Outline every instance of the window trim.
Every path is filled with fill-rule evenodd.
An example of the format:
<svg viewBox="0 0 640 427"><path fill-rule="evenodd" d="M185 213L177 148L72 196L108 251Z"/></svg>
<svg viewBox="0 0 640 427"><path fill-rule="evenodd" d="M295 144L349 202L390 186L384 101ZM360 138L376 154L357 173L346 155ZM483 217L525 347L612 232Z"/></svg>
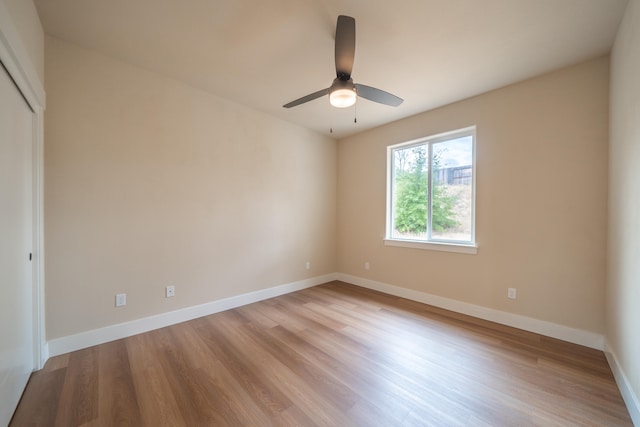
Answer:
<svg viewBox="0 0 640 427"><path fill-rule="evenodd" d="M384 238L384 246L401 247L417 249L430 250L449 252L469 254L477 254L478 247L477 244L468 244L439 241L426 241Z"/></svg>
<svg viewBox="0 0 640 427"><path fill-rule="evenodd" d="M386 179L387 179L384 246L392 246L471 254L476 254L478 248L475 234L476 218L476 147L477 143L476 136L476 125L466 127L387 146L387 168ZM434 240L431 236L431 228L428 224L428 240L402 239L392 237L392 226L394 219L394 215L392 199L392 191L394 179L394 160L393 151L401 147L405 148L427 144L429 161L428 188L432 186L431 161L433 144L465 136L472 136L472 170L471 241L459 241L439 239ZM429 218L431 218L431 203L426 207L429 211Z"/></svg>

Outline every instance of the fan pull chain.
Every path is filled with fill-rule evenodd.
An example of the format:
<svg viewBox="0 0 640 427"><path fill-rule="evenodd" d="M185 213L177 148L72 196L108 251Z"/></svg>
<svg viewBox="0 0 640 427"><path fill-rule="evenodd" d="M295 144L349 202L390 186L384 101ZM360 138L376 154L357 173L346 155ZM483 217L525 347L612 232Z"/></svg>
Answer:
<svg viewBox="0 0 640 427"><path fill-rule="evenodd" d="M354 124L357 123L357 101L354 105Z"/></svg>

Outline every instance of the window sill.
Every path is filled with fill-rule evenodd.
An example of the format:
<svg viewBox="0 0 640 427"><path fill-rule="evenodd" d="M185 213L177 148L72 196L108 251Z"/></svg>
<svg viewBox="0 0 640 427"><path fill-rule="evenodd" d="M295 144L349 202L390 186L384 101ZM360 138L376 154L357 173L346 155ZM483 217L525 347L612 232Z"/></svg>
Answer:
<svg viewBox="0 0 640 427"><path fill-rule="evenodd" d="M478 245L446 242L427 242L411 240L388 239L384 239L384 246L390 246L412 248L416 249L431 250L469 254L477 254Z"/></svg>

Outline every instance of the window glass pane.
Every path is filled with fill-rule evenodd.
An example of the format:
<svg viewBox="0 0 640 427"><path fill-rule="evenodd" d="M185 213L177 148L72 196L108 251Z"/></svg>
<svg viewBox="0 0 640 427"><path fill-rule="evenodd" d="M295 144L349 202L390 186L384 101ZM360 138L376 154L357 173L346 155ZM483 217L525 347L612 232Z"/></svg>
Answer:
<svg viewBox="0 0 640 427"><path fill-rule="evenodd" d="M392 225L392 238L426 240L427 232L427 219L428 211L427 207L428 181L428 148L426 144L393 150L393 165L392 212L393 216Z"/></svg>
<svg viewBox="0 0 640 427"><path fill-rule="evenodd" d="M386 240L408 241L413 245L420 242L456 245L475 245L474 226L475 226L474 189L475 164L474 163L475 127L463 129L392 146L388 148L389 173L388 180L389 185L388 192ZM424 245L425 250L436 247Z"/></svg>
<svg viewBox="0 0 640 427"><path fill-rule="evenodd" d="M473 143L471 135L433 144L432 151L432 240L464 241L468 242L472 240L473 170Z"/></svg>

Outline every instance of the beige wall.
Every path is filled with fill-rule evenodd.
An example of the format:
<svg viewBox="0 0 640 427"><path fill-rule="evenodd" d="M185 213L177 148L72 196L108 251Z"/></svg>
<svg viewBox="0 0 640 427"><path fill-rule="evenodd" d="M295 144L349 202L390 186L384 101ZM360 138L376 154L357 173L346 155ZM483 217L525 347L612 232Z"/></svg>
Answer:
<svg viewBox="0 0 640 427"><path fill-rule="evenodd" d="M336 141L219 98L183 84L49 37L46 41L46 85L48 108L45 119L47 334L49 340L63 336L279 285L336 271ZM129 305L114 309L114 294L126 291ZM164 299L164 286L176 285L176 298ZM313 264L308 272L304 266L308 259Z"/></svg>
<svg viewBox="0 0 640 427"><path fill-rule="evenodd" d="M597 333L604 333L605 237L607 206L608 56L597 59L418 115L339 141L338 146L338 201L339 271L351 275ZM477 255L460 254L384 246L386 177L386 146L471 125L477 125ZM507 287L517 287L518 300L506 299ZM364 269L364 261L370 261L370 271Z"/></svg>
<svg viewBox="0 0 640 427"><path fill-rule="evenodd" d="M31 0L0 0L5 4L15 27L20 37L21 42L26 51L32 66L33 66L41 83L44 83L44 35L35 6Z"/></svg>
<svg viewBox="0 0 640 427"><path fill-rule="evenodd" d="M609 235L607 309L607 336L609 349L614 352L635 394L636 399L640 398L640 215L640 82L638 78L640 71L640 0L630 0L612 52L611 67L611 111L609 197Z"/></svg>

